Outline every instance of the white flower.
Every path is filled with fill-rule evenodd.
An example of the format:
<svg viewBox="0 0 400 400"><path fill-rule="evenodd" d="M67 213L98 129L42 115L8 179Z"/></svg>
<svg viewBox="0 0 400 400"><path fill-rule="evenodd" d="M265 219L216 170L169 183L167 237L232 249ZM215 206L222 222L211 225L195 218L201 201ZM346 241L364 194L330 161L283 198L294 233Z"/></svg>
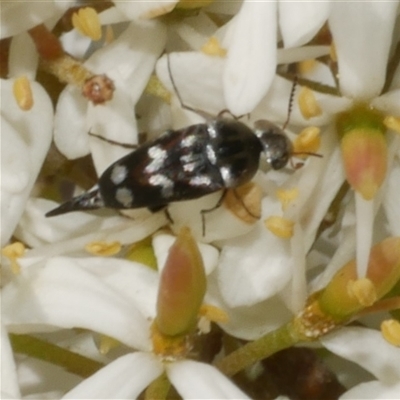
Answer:
<svg viewBox="0 0 400 400"><path fill-rule="evenodd" d="M245 394L238 389L215 368L199 362L187 360L173 361L165 361L152 353L150 339L150 321L155 315L155 307L158 279L157 273L139 264L121 260L102 258L68 258L56 257L49 260L24 267L20 276L16 277L4 287L2 292L3 312L3 322L9 331L21 333L50 331L54 329L80 327L116 338L125 344L139 351L124 355L109 364L66 394L64 398L86 398L93 397L122 398L134 398L164 371L180 394L186 399L201 396L216 398L247 398ZM32 262L27 259L20 261L25 264Z"/></svg>
<svg viewBox="0 0 400 400"><path fill-rule="evenodd" d="M112 100L103 105L93 105L83 98L79 90L72 86L67 86L61 94L57 106L55 120L55 143L60 151L70 159L74 159L91 153L99 176L111 163L131 151L120 146L111 145L97 138L89 137L88 132L94 133L104 138L108 138L121 143L137 144L136 118L134 112L134 108L148 81L157 59L164 48L166 37L165 27L159 21L137 21L131 23L114 42L94 52L85 63L85 66L95 73L105 74L114 81L115 89Z"/></svg>
<svg viewBox="0 0 400 400"><path fill-rule="evenodd" d="M387 342L382 337L380 333L374 330L360 327L355 327L351 328L343 328L336 332L330 334L321 339L322 344L333 353L352 362L357 364L362 368L368 371L378 379L358 384L342 395L339 399L382 399L397 398L400 388L400 368L399 364L400 350Z"/></svg>
<svg viewBox="0 0 400 400"><path fill-rule="evenodd" d="M74 5L75 1L71 0L60 2L52 0L46 0L39 2L32 2L28 4L23 2L1 1L1 33L0 37L3 38L14 36L26 31L42 23L55 23L62 15L66 8Z"/></svg>
<svg viewBox="0 0 400 400"><path fill-rule="evenodd" d="M13 86L17 80L11 79L1 81L1 97L8 100L2 102L1 124L2 128L1 155L1 242L3 247L10 238L21 217L43 162L51 143L51 138L53 118L53 111L49 96L38 83L26 80L26 85L30 87L33 105L28 111L20 108L13 94Z"/></svg>

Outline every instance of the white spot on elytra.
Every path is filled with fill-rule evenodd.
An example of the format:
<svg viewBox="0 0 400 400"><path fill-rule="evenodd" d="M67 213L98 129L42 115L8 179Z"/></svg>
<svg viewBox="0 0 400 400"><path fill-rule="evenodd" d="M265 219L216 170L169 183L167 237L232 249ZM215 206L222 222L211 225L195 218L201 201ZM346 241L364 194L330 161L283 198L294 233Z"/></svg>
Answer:
<svg viewBox="0 0 400 400"><path fill-rule="evenodd" d="M116 194L115 196L117 201L122 205L127 208L128 208L132 207L133 199L133 193L128 188L124 187L116 189Z"/></svg>
<svg viewBox="0 0 400 400"><path fill-rule="evenodd" d="M150 184L154 185L155 186L161 186L161 193L164 198L167 198L172 196L174 184L173 181L164 175L162 174L155 174L157 175L152 175L149 179Z"/></svg>
<svg viewBox="0 0 400 400"><path fill-rule="evenodd" d="M235 184L234 179L229 168L225 167L221 167L220 169L220 173L226 187L231 187Z"/></svg>
<svg viewBox="0 0 400 400"><path fill-rule="evenodd" d="M210 185L211 183L211 178L205 175L198 175L200 176L196 176L190 179L190 184L194 186L199 186Z"/></svg>
<svg viewBox="0 0 400 400"><path fill-rule="evenodd" d="M208 133L211 138L216 138L217 136L217 131L215 125L216 124L210 123L209 123L207 127L207 129Z"/></svg>
<svg viewBox="0 0 400 400"><path fill-rule="evenodd" d="M206 147L206 151L208 160L213 164L216 164L217 158L216 160L216 155L214 150L210 144L207 144Z"/></svg>
<svg viewBox="0 0 400 400"><path fill-rule="evenodd" d="M163 149L159 146L151 146L148 150L148 155L152 160L146 167L143 171L150 174L157 171L163 166L164 162L167 157L167 151Z"/></svg>
<svg viewBox="0 0 400 400"><path fill-rule="evenodd" d="M195 135L187 135L181 142L181 147L183 148L188 147L188 148L192 147L195 142L196 142L196 138Z"/></svg>
<svg viewBox="0 0 400 400"><path fill-rule="evenodd" d="M122 165L115 165L112 170L110 178L112 182L116 185L119 185L127 176L127 174L128 172L126 167Z"/></svg>

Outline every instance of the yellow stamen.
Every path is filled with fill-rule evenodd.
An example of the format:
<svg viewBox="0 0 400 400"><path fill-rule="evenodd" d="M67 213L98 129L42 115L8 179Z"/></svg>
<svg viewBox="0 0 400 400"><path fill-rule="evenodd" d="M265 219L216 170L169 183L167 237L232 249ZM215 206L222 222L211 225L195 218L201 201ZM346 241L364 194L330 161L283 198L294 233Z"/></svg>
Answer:
<svg viewBox="0 0 400 400"><path fill-rule="evenodd" d="M22 76L14 80L13 87L13 93L17 103L21 110L27 111L31 109L34 103L33 99L33 95L29 79L25 76Z"/></svg>
<svg viewBox="0 0 400 400"><path fill-rule="evenodd" d="M293 148L294 153L302 153L306 152L315 153L319 148L321 143L320 132L320 128L311 126L302 130L295 140L293 144L294 150ZM302 156L307 156L306 154Z"/></svg>
<svg viewBox="0 0 400 400"><path fill-rule="evenodd" d="M199 313L199 317L197 327L201 333L205 334L210 332L211 328L211 322L222 323L226 323L229 321L229 317L227 313L223 310L215 306L207 304L203 304L200 309Z"/></svg>
<svg viewBox="0 0 400 400"><path fill-rule="evenodd" d="M305 119L310 119L310 118L318 116L322 114L322 110L320 107L312 90L306 87L302 87L299 93L298 100L300 111Z"/></svg>
<svg viewBox="0 0 400 400"><path fill-rule="evenodd" d="M111 337L105 335L101 335L99 347L99 350L100 354L105 355L111 350L114 348L115 348L120 345L120 342L117 340Z"/></svg>
<svg viewBox="0 0 400 400"><path fill-rule="evenodd" d="M208 304L203 304L200 309L200 315L205 317L209 320L215 322L222 323L226 323L229 321L229 317L227 313L223 310L215 306Z"/></svg>
<svg viewBox="0 0 400 400"><path fill-rule="evenodd" d="M355 280L350 280L347 285L347 291L349 295L357 299L360 305L366 307L371 305L376 302L377 298L377 294L374 285L371 280L367 278Z"/></svg>
<svg viewBox="0 0 400 400"><path fill-rule="evenodd" d="M85 245L85 250L90 253L94 255L103 256L111 256L116 254L120 251L122 246L121 243L117 242L113 242L109 243L101 241L96 241L98 242L91 242Z"/></svg>
<svg viewBox="0 0 400 400"><path fill-rule="evenodd" d="M396 133L400 133L400 118L392 116L386 116L383 121L384 125L389 129L395 131Z"/></svg>
<svg viewBox="0 0 400 400"><path fill-rule="evenodd" d="M264 221L266 228L272 232L276 237L287 239L293 237L293 232L294 222L279 216L271 216Z"/></svg>
<svg viewBox="0 0 400 400"><path fill-rule="evenodd" d="M26 250L25 246L20 242L16 242L6 246L1 250L1 254L6 257L9 258L11 264L11 268L12 272L16 275L20 273L21 268L18 262L17 263L17 258L19 258L23 256Z"/></svg>
<svg viewBox="0 0 400 400"><path fill-rule="evenodd" d="M261 202L262 192L260 187L253 182L249 182L233 190L229 190L226 195L224 201L224 206L239 219L248 224L253 224L260 218L261 212Z"/></svg>
<svg viewBox="0 0 400 400"><path fill-rule="evenodd" d="M285 190L283 189L278 189L276 192L277 197L280 202L281 202L282 206L282 210L284 211L288 208L289 204L293 201L299 196L299 192L298 188L294 188Z"/></svg>
<svg viewBox="0 0 400 400"><path fill-rule="evenodd" d="M381 323L381 331L383 336L386 341L395 346L400 347L400 322L396 320L392 319L390 320L386 320Z"/></svg>
<svg viewBox="0 0 400 400"><path fill-rule="evenodd" d="M80 9L72 15L72 24L77 31L84 36L86 36L95 41L100 40L101 36L101 27L99 17L95 9L90 7L86 7Z"/></svg>
<svg viewBox="0 0 400 400"><path fill-rule="evenodd" d="M200 49L203 53L208 55L213 56L225 57L227 53L227 50L221 47L219 42L217 38L213 36L209 38L209 39Z"/></svg>
<svg viewBox="0 0 400 400"><path fill-rule="evenodd" d="M305 74L313 71L315 68L317 64L317 61L314 59L307 59L309 60L305 60L298 63L298 67L297 68L299 73L301 74Z"/></svg>

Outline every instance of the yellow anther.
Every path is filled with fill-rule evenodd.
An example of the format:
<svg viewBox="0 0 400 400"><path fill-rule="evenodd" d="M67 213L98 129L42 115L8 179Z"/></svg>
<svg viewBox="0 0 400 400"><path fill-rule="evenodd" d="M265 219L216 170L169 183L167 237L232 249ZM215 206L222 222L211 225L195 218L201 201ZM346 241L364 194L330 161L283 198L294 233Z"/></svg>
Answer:
<svg viewBox="0 0 400 400"><path fill-rule="evenodd" d="M33 99L33 95L29 79L25 76L22 76L14 80L13 87L13 93L17 103L21 110L27 111L31 109L34 103Z"/></svg>
<svg viewBox="0 0 400 400"><path fill-rule="evenodd" d="M298 72L301 74L305 74L313 71L315 68L317 64L317 61L314 59L307 59L309 60L305 60L298 63Z"/></svg>
<svg viewBox="0 0 400 400"><path fill-rule="evenodd" d="M377 295L375 287L371 280L367 278L363 278L356 280L350 280L347 285L347 291L349 295L357 299L358 303L362 306L367 307L375 303L377 299Z"/></svg>
<svg viewBox="0 0 400 400"><path fill-rule="evenodd" d="M280 202L281 202L282 206L282 210L285 211L291 202L295 200L299 195L299 191L298 188L291 188L293 189L288 189L286 190L282 189L278 189L276 192L277 197Z"/></svg>
<svg viewBox="0 0 400 400"><path fill-rule="evenodd" d="M113 242L109 243L100 241L96 242L91 242L85 245L85 250L90 253L94 255L103 256L111 256L117 254L121 249L121 243L117 242Z"/></svg>
<svg viewBox="0 0 400 400"><path fill-rule="evenodd" d="M168 104L172 103L171 102L171 94L165 87L156 75L151 75L147 84L145 91L147 93L155 96L158 97Z"/></svg>
<svg viewBox="0 0 400 400"><path fill-rule="evenodd" d="M390 320L386 320L381 323L381 331L383 336L386 341L395 346L400 347L400 322L396 320L392 319Z"/></svg>
<svg viewBox="0 0 400 400"><path fill-rule="evenodd" d="M209 38L209 40L201 47L201 51L205 54L212 56L214 56L225 57L227 53L227 50L221 47L219 42L217 38L213 36Z"/></svg>
<svg viewBox="0 0 400 400"><path fill-rule="evenodd" d="M86 36L95 41L100 40L102 35L100 22L99 17L95 9L90 7L86 7L80 9L72 15L72 24L77 31L84 36Z"/></svg>
<svg viewBox="0 0 400 400"><path fill-rule="evenodd" d="M261 212L261 204L262 192L260 187L253 182L249 182L233 190L229 190L226 195L224 201L224 205L231 213L244 222L250 224L255 223L260 218Z"/></svg>
<svg viewBox="0 0 400 400"><path fill-rule="evenodd" d="M307 153L315 153L319 148L321 144L320 132L320 128L311 126L302 130L295 140L293 144L293 150L296 156L303 156L299 153L309 152ZM302 155L305 157L308 155Z"/></svg>
<svg viewBox="0 0 400 400"><path fill-rule="evenodd" d="M100 340L99 347L99 351L102 355L106 355L108 352L114 348L118 347L121 344L118 340L106 335L101 335Z"/></svg>
<svg viewBox="0 0 400 400"><path fill-rule="evenodd" d="M9 258L12 272L16 275L20 273L21 268L18 262L17 263L17 258L19 258L23 256L26 250L25 246L20 242L15 242L15 243L5 246L1 251L2 255L8 258Z"/></svg>
<svg viewBox="0 0 400 400"><path fill-rule="evenodd" d="M336 47L334 43L335 42L332 42L330 48L330 52L329 52L331 60L334 62L337 62L337 56Z"/></svg>
<svg viewBox="0 0 400 400"><path fill-rule="evenodd" d="M386 116L383 121L384 125L389 129L395 131L396 133L400 133L400 118L392 116Z"/></svg>
<svg viewBox="0 0 400 400"><path fill-rule="evenodd" d="M279 216L271 216L264 221L265 226L269 230L275 235L280 238L288 239L292 237L293 235L294 222Z"/></svg>
<svg viewBox="0 0 400 400"><path fill-rule="evenodd" d="M320 107L312 90L306 87L302 87L299 94L298 98L298 102L300 111L305 119L310 119L310 118L318 116L322 114L322 110Z"/></svg>
<svg viewBox="0 0 400 400"><path fill-rule="evenodd" d="M226 323L229 321L229 317L227 313L223 310L215 306L208 304L203 304L200 309L199 315L204 316L204 317L211 321L219 323Z"/></svg>

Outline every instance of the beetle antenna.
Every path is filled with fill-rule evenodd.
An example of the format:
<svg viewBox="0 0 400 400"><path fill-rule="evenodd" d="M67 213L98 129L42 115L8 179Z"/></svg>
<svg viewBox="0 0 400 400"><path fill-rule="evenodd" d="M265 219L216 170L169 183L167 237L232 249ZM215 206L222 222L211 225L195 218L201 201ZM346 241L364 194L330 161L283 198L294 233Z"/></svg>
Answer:
<svg viewBox="0 0 400 400"><path fill-rule="evenodd" d="M185 104L184 103L181 96L179 91L173 78L172 71L169 54L167 54L167 64L169 76L175 93L176 93L176 95L182 108L187 110L192 111L196 113L201 115L201 113L200 111L189 106Z"/></svg>
<svg viewBox="0 0 400 400"><path fill-rule="evenodd" d="M296 74L294 77L290 95L289 99L288 108L287 118L284 124L283 125L282 130L285 130L289 122L292 110L294 98L296 87L298 83L298 77Z"/></svg>
<svg viewBox="0 0 400 400"><path fill-rule="evenodd" d="M167 54L167 64L169 76L173 87L174 92L175 92L180 104L182 108L195 113L208 120L213 119L213 116L210 114L201 110L194 108L185 104L183 101L180 93L173 78L172 70L171 65L169 54Z"/></svg>

